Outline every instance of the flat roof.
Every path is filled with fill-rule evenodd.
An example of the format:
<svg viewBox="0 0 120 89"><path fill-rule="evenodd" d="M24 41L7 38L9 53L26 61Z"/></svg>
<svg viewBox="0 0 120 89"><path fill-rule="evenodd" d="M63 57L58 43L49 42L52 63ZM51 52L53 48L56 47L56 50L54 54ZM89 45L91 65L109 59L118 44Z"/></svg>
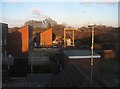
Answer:
<svg viewBox="0 0 120 89"><path fill-rule="evenodd" d="M64 54L70 59L79 59L83 58L81 59L86 58L91 58L92 56L91 55L91 51L89 50L64 50ZM93 54L93 58L99 58L102 57L98 54L94 52Z"/></svg>

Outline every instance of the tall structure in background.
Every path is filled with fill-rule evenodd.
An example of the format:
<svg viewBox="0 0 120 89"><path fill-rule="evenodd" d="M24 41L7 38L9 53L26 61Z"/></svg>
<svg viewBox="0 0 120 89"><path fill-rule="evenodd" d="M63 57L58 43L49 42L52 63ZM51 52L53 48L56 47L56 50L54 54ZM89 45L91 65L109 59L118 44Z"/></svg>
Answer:
<svg viewBox="0 0 120 89"><path fill-rule="evenodd" d="M0 23L0 75L4 74L3 73L2 67L3 69L2 65L3 63L2 64L3 60L6 60L3 58L7 57L7 40L8 28L8 24L2 23ZM0 88L2 85L2 80L4 79L3 76L0 76Z"/></svg>
<svg viewBox="0 0 120 89"><path fill-rule="evenodd" d="M1 40L0 38L0 44L2 48L1 47L2 51L2 57L8 56L7 55L7 40L8 28L8 24L2 23L0 23L0 34L1 32L0 36Z"/></svg>
<svg viewBox="0 0 120 89"><path fill-rule="evenodd" d="M64 46L74 46L74 30L78 29L76 28L64 28Z"/></svg>

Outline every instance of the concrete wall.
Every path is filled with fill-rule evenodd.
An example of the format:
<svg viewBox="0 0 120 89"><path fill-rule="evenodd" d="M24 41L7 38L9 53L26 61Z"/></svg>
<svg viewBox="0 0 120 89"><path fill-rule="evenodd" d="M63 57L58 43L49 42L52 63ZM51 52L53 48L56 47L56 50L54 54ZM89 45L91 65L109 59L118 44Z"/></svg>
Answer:
<svg viewBox="0 0 120 89"><path fill-rule="evenodd" d="M3 80L2 74L2 70L3 72L2 67L2 62L4 56L5 58L7 51L6 52L7 48L6 49L7 45L6 47L7 42L7 38L8 28L8 24L2 23L0 23L0 89L2 86L2 78Z"/></svg>
<svg viewBox="0 0 120 89"><path fill-rule="evenodd" d="M7 46L6 45L7 45L8 24L5 24L5 23L0 23L1 25L2 34L1 33L2 41L1 41L2 42L2 56L6 56L7 51L6 51L7 50ZM6 52L6 53L5 52Z"/></svg>

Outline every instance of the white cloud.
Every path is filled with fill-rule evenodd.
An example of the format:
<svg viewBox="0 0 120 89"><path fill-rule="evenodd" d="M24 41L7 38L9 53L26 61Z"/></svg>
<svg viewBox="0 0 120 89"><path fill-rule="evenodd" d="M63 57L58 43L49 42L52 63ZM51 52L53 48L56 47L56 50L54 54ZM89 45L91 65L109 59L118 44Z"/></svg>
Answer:
<svg viewBox="0 0 120 89"><path fill-rule="evenodd" d="M42 10L38 9L32 9L31 12L33 14L32 17L34 19L40 19L38 20L42 19L49 18L49 16L45 15Z"/></svg>
<svg viewBox="0 0 120 89"><path fill-rule="evenodd" d="M3 23L7 23L8 25L8 27L20 27L24 25L25 21L24 19L11 19L3 18L2 21Z"/></svg>
<svg viewBox="0 0 120 89"><path fill-rule="evenodd" d="M39 15L41 15L42 12L38 9L33 9L31 10L32 14Z"/></svg>
<svg viewBox="0 0 120 89"><path fill-rule="evenodd" d="M115 5L119 3L117 2L79 2L81 6L82 5L86 5L88 8L91 3L100 4L111 5Z"/></svg>
<svg viewBox="0 0 120 89"><path fill-rule="evenodd" d="M3 2L119 2L120 0L0 0Z"/></svg>

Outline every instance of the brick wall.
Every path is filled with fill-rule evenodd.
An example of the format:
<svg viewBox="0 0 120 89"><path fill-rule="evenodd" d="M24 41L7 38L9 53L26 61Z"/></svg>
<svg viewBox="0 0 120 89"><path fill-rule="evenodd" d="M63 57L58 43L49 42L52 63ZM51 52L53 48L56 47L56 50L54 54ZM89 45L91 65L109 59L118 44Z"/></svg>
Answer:
<svg viewBox="0 0 120 89"><path fill-rule="evenodd" d="M25 53L25 57L27 53L28 54L30 47L31 46L32 46L31 42L32 44L32 28L28 26L26 26L24 27L23 28L12 33L9 33L8 38L8 46L9 54L12 54L12 56L24 56Z"/></svg>
<svg viewBox="0 0 120 89"><path fill-rule="evenodd" d="M45 46L51 46L52 44L52 28L49 29L41 33L40 34L40 44L43 44Z"/></svg>

